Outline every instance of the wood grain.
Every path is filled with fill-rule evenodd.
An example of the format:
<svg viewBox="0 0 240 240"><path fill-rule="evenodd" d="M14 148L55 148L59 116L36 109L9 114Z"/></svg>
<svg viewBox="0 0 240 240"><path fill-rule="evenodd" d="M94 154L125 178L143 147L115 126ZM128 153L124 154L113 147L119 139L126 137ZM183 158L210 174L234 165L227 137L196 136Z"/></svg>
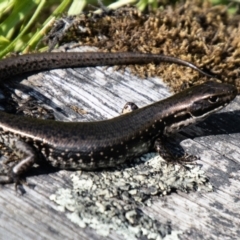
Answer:
<svg viewBox="0 0 240 240"><path fill-rule="evenodd" d="M155 200L153 206L143 208L144 212L162 222L167 220L171 221L173 230L182 232L182 239L238 239L240 235L239 229L240 223L239 211L240 207L240 174L239 170L240 166L240 134L239 115L240 98L238 97L228 107L196 126L189 127L170 139L170 143L180 142L183 148L188 152L200 157L199 163L207 173L215 189L213 193L195 192L185 193L181 192L173 193ZM170 91L158 78L140 79L127 71L116 71L112 68L98 67L95 68L84 68L57 70L35 74L22 81L27 87L24 94L18 93L23 96L29 94L45 102L47 106L53 109L58 120L71 121L91 121L111 118L118 115L126 102L133 101L141 107L164 98L170 95ZM22 196L17 195L12 184L0 187L0 239L104 239L90 228L81 229L67 218L64 212L60 212L57 205L48 199L59 187L71 187L70 171L59 171L48 173L43 169L36 168L29 173L28 182L36 185L34 189L26 188L27 193ZM112 232L106 239L123 239L125 238ZM68 106L73 106L88 112L81 115Z"/></svg>

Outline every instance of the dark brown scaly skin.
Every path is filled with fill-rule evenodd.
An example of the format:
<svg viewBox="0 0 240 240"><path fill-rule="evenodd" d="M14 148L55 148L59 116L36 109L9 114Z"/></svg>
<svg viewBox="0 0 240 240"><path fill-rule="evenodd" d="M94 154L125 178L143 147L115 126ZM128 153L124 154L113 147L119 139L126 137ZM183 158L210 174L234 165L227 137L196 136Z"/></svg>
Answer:
<svg viewBox="0 0 240 240"><path fill-rule="evenodd" d="M0 183L14 182L18 183L20 178L33 164L41 159L38 156L39 152L52 166L67 169L86 169L88 170L109 167L113 167L127 160L141 155L151 150L154 146L160 152L160 146L154 142L162 143L158 139L177 131L183 127L194 123L204 119L212 113L226 106L236 96L237 91L234 86L212 82L208 82L191 88L164 100L134 111L109 120L85 123L73 122L58 122L50 120L42 120L13 115L8 114L4 112L0 112L0 141L14 149L15 153L23 159L16 163L8 172L7 176L0 178ZM166 61L179 63L190 66L181 60L160 55L128 53L45 53L43 54L27 55L15 58L4 60L0 62L0 77L5 78L19 74L33 71L59 67L66 67L107 65L156 62ZM40 161L39 164L44 163Z"/></svg>
<svg viewBox="0 0 240 240"><path fill-rule="evenodd" d="M85 53L77 52L57 52L55 53L46 53L28 54L12 58L3 59L0 63L0 79L6 78L29 72L46 70L58 68L77 67L102 66L122 65L155 63L157 64L163 62L174 63L186 66L191 68L195 70L208 77L215 77L203 71L193 64L191 63L174 57L157 54L140 53L130 52L109 53L99 52L83 52Z"/></svg>

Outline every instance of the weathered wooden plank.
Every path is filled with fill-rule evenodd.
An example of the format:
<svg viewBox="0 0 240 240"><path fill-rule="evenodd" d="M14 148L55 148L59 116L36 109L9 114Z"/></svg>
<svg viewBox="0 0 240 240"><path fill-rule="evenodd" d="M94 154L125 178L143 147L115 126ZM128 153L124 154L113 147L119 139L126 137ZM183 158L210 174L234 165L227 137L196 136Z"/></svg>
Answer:
<svg viewBox="0 0 240 240"><path fill-rule="evenodd" d="M179 230L184 232L184 238L207 239L217 239L221 238L228 239L236 239L239 235L238 229L240 224L238 210L240 206L239 202L239 131L238 120L240 99L239 97L223 111L195 127L191 127L172 137L169 142L170 147L180 142L184 149L191 153L200 156L198 163L203 166L215 188L215 192L192 192L188 193L179 192L163 197L154 197L152 206L142 208L145 214L150 216L162 223L171 221L173 230ZM127 71L115 71L111 68L98 67L96 68L85 68L61 70L55 70L30 76L22 82L31 88L25 89L26 93L17 93L23 96L29 94L43 100L47 105L54 109L55 115L58 120L73 121L90 121L110 118L118 115L126 101L135 101L140 107L159 100L168 96L170 91L158 78L140 79ZM90 228L82 229L67 218L66 213L58 211L59 207L48 197L62 187L71 189L70 171L59 171L48 173L43 167L32 170L28 182L36 185L34 189L26 188L27 193L23 196L16 195L13 185L7 185L0 188L0 239L31 239L35 238L40 239L102 239L103 237ZM113 231L106 239L125 239L125 237ZM68 106L75 106L88 112L82 116Z"/></svg>

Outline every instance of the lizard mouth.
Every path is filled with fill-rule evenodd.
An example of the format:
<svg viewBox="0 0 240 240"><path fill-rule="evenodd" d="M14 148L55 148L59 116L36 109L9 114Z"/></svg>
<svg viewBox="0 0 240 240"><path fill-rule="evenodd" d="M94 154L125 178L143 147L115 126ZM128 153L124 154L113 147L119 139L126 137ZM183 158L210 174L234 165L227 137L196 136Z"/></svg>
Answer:
<svg viewBox="0 0 240 240"><path fill-rule="evenodd" d="M210 110L206 112L207 111L201 111L195 112L193 113L189 112L189 115L191 115L191 117L197 121L199 120L199 121L206 118L207 117L211 114L216 112L220 110L228 104L229 103L225 103L225 104L220 106L216 108L210 109ZM203 112L204 113L202 115L202 112Z"/></svg>

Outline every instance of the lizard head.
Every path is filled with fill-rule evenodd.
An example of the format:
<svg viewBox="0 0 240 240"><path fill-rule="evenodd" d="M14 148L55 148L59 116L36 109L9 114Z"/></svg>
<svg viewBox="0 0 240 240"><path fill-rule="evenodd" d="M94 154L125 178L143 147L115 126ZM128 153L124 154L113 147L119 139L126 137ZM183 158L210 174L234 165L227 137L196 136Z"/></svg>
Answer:
<svg viewBox="0 0 240 240"><path fill-rule="evenodd" d="M166 119L167 124L165 128L165 134L173 133L177 131L183 127L190 125L205 119L207 117L213 113L220 110L228 104L235 98L237 94L237 90L235 86L227 84L214 82L210 81L190 88L165 100L169 102L169 110L167 120Z"/></svg>

